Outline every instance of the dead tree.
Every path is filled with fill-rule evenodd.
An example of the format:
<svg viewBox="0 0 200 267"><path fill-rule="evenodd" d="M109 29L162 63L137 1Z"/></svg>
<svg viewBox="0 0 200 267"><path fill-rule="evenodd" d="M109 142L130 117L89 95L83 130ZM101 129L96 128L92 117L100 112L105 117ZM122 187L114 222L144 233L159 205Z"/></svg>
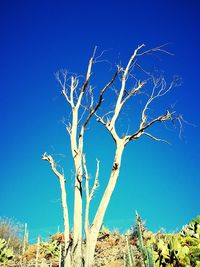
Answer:
<svg viewBox="0 0 200 267"><path fill-rule="evenodd" d="M91 85L92 67L97 61L95 57L96 52L96 48L89 62L85 79L81 87L80 82L77 76L73 75L69 77L66 71L57 72L56 77L61 87L62 93L70 107L71 111L71 119L66 126L67 133L69 134L71 147L71 152L74 162L75 173L74 182L74 207L73 230L73 241L71 245L69 235L69 225L68 210L66 198L65 178L63 174L58 171L56 164L52 156L44 152L43 159L48 161L53 171L59 180L61 189L64 224L65 248L65 266L79 267L83 265L87 267L92 266L94 259L95 247L102 222L117 181L119 174L123 152L128 143L137 139L142 136L146 136L156 141L163 142L168 142L152 134L148 130L155 124L160 123L164 123L168 121L173 121L178 118L175 111L164 110L165 112L151 119L148 115L149 108L155 100L166 95L177 83L176 78L168 85L164 77L160 76L156 78L150 73L145 71L138 62L141 57L147 54L161 52L168 53L163 46L158 47L148 50L144 50L145 45L140 45L133 53L124 69L122 66L117 66L115 72L111 78L98 94ZM90 203L99 184L99 162L97 159L96 174L92 188L89 187L89 177L87 167L86 156L84 153L84 135L87 124L94 118L104 126L114 141L116 146L114 158L110 174L106 188L95 214L93 221L89 222ZM125 104L132 98L144 92L147 99L142 109L140 122L136 131L120 136L117 130L116 123ZM115 91L118 95L114 104L114 110L103 114L101 109L106 92L117 83ZM143 73L144 79L137 79L133 72L135 68ZM83 182L85 186L85 193L86 205L84 210L82 205L83 197ZM82 234L83 228L82 224L83 218L83 210L85 219L84 223L85 241L84 247ZM130 85L130 78L133 76L134 84ZM86 95L89 100L89 104L84 101Z"/></svg>

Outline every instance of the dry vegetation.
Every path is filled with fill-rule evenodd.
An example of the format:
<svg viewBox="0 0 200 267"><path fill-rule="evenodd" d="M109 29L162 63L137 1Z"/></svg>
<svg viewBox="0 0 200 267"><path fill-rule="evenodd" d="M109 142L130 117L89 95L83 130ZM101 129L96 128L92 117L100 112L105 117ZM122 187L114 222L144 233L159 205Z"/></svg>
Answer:
<svg viewBox="0 0 200 267"><path fill-rule="evenodd" d="M153 266L158 267L175 267L179 266L186 267L192 266L196 267L200 267L200 216L193 220L187 225L183 227L181 231L177 233L162 233L164 232L153 233L147 230L144 225L138 214L136 220L136 226L125 234L120 234L118 231L111 232L103 226L99 234L95 251L95 258L93 266L98 267L104 266L107 267L134 267L149 267ZM16 242L9 243L8 229L18 229L13 224L3 225L1 223L0 232L0 266L20 267L27 266L45 267L49 266L54 267L58 267L62 266L62 250L64 243L64 237L63 233L57 233L49 237L49 242L39 242L36 244L26 244L25 250L23 251L24 242L18 238L18 234L16 231L14 239L12 231L10 233L13 239L12 240L16 239ZM5 233L8 238L3 248L1 245L3 240L2 235L5 236ZM14 251L11 245L15 245L15 253ZM9 222L9 219L3 222ZM70 236L71 240L74 237Z"/></svg>

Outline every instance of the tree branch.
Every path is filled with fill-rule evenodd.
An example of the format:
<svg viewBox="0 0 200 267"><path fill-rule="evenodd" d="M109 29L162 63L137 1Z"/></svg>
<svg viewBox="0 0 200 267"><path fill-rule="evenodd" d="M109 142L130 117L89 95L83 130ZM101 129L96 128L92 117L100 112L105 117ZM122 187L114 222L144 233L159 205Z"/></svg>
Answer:
<svg viewBox="0 0 200 267"><path fill-rule="evenodd" d="M115 110L112 118L110 124L110 129L114 128L115 124L116 121L123 105L122 100L124 94L126 82L131 65L132 64L134 60L137 55L138 51L143 47L144 47L144 44L142 44L136 49L134 51L128 62L126 67L122 76L121 88L119 93L115 107Z"/></svg>
<svg viewBox="0 0 200 267"><path fill-rule="evenodd" d="M73 76L71 76L71 80L70 91L70 103L73 109L74 107L74 93L76 89L78 86L79 81L78 78L77 78Z"/></svg>
<svg viewBox="0 0 200 267"><path fill-rule="evenodd" d="M69 104L71 105L71 101L67 94L67 90L66 86L67 80L67 71L65 70L60 71L57 72L56 72L55 76L62 89L62 93L66 99ZM63 83L60 77L60 73L61 71L61 73L63 77Z"/></svg>
<svg viewBox="0 0 200 267"><path fill-rule="evenodd" d="M95 192L99 185L99 163L100 163L98 159L96 160L97 162L96 173L94 183L91 191L89 195L90 201L93 197Z"/></svg>
<svg viewBox="0 0 200 267"><path fill-rule="evenodd" d="M83 166L85 179L86 187L86 199L90 200L89 199L89 177L86 164L85 154L84 153L82 157L83 159Z"/></svg>
<svg viewBox="0 0 200 267"><path fill-rule="evenodd" d="M143 132L143 134L149 137L154 140L159 142L163 142L168 144L171 145L170 142L167 141L167 140L156 138L158 137L153 136L153 135L146 132Z"/></svg>
<svg viewBox="0 0 200 267"><path fill-rule="evenodd" d="M47 155L47 153L45 152L42 157L42 160L47 160L49 163L52 169L52 170L58 178L64 180L65 183L65 180L64 175L63 175L57 170L55 161L54 160L52 156L51 155Z"/></svg>
<svg viewBox="0 0 200 267"><path fill-rule="evenodd" d="M122 68L118 68L118 69L115 73L112 78L105 86L101 91L100 96L99 94L99 99L95 107L92 109L91 110L83 125L84 129L88 123L90 119L99 108L102 103L103 99L103 96L106 91L114 82L119 73L120 73L121 69Z"/></svg>
<svg viewBox="0 0 200 267"><path fill-rule="evenodd" d="M58 178L60 183L61 192L62 206L63 210L64 228L64 239L65 245L64 252L66 257L68 254L68 250L70 245L69 234L69 219L67 201L67 196L65 186L65 179L63 174L62 174L57 170L55 162L52 156L47 154L46 152L45 152L42 157L43 160L47 160L49 163L53 171Z"/></svg>
<svg viewBox="0 0 200 267"><path fill-rule="evenodd" d="M79 96L78 99L76 106L78 109L79 107L80 106L83 95L88 85L91 75L92 66L94 61L94 58L96 51L97 46L96 48L95 46L93 54L89 61L88 68L87 70L86 79L83 85Z"/></svg>
<svg viewBox="0 0 200 267"><path fill-rule="evenodd" d="M174 54L164 49L163 47L164 47L168 44L165 44L158 46L147 50L139 54L138 55L138 56L142 56L146 54L150 54L154 52L161 52L165 53L169 55L172 55L173 57Z"/></svg>
<svg viewBox="0 0 200 267"><path fill-rule="evenodd" d="M125 104L128 99L136 94L146 83L146 81L140 82L139 80L138 83L137 87L133 88L122 101L122 106Z"/></svg>
<svg viewBox="0 0 200 267"><path fill-rule="evenodd" d="M174 113L176 112L169 113L171 112L167 111L166 114L159 116L151 121L145 125L142 126L144 127L140 127L140 129L133 134L131 135L126 136L125 139L126 140L125 143L127 144L128 142L138 138L143 134L144 134L144 131L157 122L163 122L168 120L172 120L173 119L172 117L173 113Z"/></svg>
<svg viewBox="0 0 200 267"><path fill-rule="evenodd" d="M110 125L110 121L107 117L107 121L105 122L106 121L102 118L105 116L101 117L96 114L95 115L97 118L97 122L98 122L102 123L111 135L115 143L118 138L119 138L115 130L115 128L112 128L111 130Z"/></svg>

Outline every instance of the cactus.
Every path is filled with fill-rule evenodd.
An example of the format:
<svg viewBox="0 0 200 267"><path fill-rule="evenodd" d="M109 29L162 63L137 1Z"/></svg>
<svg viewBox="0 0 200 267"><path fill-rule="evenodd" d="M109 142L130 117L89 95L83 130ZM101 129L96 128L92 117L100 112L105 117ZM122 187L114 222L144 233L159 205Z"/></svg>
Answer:
<svg viewBox="0 0 200 267"><path fill-rule="evenodd" d="M55 240L56 241L52 241L47 243L43 243L42 246L43 253L45 258L57 258L59 257L59 253L60 247L57 241Z"/></svg>
<svg viewBox="0 0 200 267"><path fill-rule="evenodd" d="M8 246L7 242L3 239L0 238L0 263L6 263L10 260L13 259L14 256L13 251L10 247L9 249Z"/></svg>
<svg viewBox="0 0 200 267"><path fill-rule="evenodd" d="M135 266L134 261L134 256L133 251L130 244L128 237L126 235L126 240L128 255L128 259L129 265L130 267L134 267Z"/></svg>
<svg viewBox="0 0 200 267"><path fill-rule="evenodd" d="M151 247L147 247L146 249L147 261L146 266L150 267L154 267L155 266L154 261L152 249Z"/></svg>
<svg viewBox="0 0 200 267"><path fill-rule="evenodd" d="M182 232L183 236L189 236L199 239L200 237L200 216L197 216L196 218L192 220L189 224L183 227Z"/></svg>
<svg viewBox="0 0 200 267"><path fill-rule="evenodd" d="M154 261L156 262L156 266L182 266L186 267L193 266L192 264L191 266L190 254L190 250L188 246L181 243L182 239L181 241L179 234L162 234L164 235L157 234L159 235L155 235L153 239L148 241L149 245L151 243L154 248L153 254L154 256Z"/></svg>
<svg viewBox="0 0 200 267"><path fill-rule="evenodd" d="M145 267L154 267L154 263L152 250L150 246L148 247L144 245L142 229L141 228L141 220L139 215L136 211L136 225L137 235L139 243L139 249L142 255L142 262L144 263Z"/></svg>
<svg viewBox="0 0 200 267"><path fill-rule="evenodd" d="M139 248L142 254L143 259L145 262L146 256L147 258L146 252L143 241L141 226L141 220L139 215L136 211L136 225L137 235L139 243Z"/></svg>

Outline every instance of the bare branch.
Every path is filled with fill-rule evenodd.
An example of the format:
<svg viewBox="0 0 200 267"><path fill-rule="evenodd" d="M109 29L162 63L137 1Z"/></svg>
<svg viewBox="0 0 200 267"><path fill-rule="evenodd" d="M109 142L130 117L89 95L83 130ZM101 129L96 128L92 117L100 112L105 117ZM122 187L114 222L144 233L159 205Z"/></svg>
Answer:
<svg viewBox="0 0 200 267"><path fill-rule="evenodd" d="M96 162L97 161L96 173L94 183L91 191L89 197L90 197L90 201L94 195L95 192L99 185L99 161L97 158Z"/></svg>
<svg viewBox="0 0 200 267"><path fill-rule="evenodd" d="M106 91L114 82L119 73L120 73L121 69L119 67L118 69L115 73L112 78L105 86L101 91L100 96L99 94L99 99L96 105L90 112L83 125L84 129L88 123L90 119L96 112L99 108L103 100L103 96Z"/></svg>
<svg viewBox="0 0 200 267"><path fill-rule="evenodd" d="M92 86L90 86L89 90L90 100L91 98L90 104L90 108L88 109L92 110L94 102L93 90Z"/></svg>
<svg viewBox="0 0 200 267"><path fill-rule="evenodd" d="M79 81L78 78L74 77L76 76L71 76L71 80L70 91L70 103L73 108L74 106L74 93L76 89L78 86Z"/></svg>
<svg viewBox="0 0 200 267"><path fill-rule="evenodd" d="M114 110L111 110L107 112L102 116L103 121L104 119L104 118L110 114L114 113Z"/></svg>
<svg viewBox="0 0 200 267"><path fill-rule="evenodd" d="M144 125L137 131L133 134L125 137L125 143L127 144L128 142L138 138L143 134L144 134L144 131L154 124L158 122L164 122L168 120L173 120L172 115L176 112L169 113L171 112L167 111L166 114L159 116L156 118L150 121L150 122L145 125Z"/></svg>
<svg viewBox="0 0 200 267"><path fill-rule="evenodd" d="M167 87L165 79L162 77L158 78L160 79L154 79L153 82L154 84L151 95L147 101L142 112L142 116L140 124L140 129L144 128L145 125L147 121L147 117L146 113L149 108L150 104L157 98L161 97L165 95L174 87L176 83L176 79L173 80L170 84L168 88ZM156 94L156 89L157 89L160 88L157 93Z"/></svg>
<svg viewBox="0 0 200 267"><path fill-rule="evenodd" d="M68 103L72 104L71 103L71 102L67 94L67 90L66 86L67 80L67 72L66 70L62 70L60 74L60 71L56 72L55 76L62 89L62 93L66 99ZM63 81L61 80L60 75L61 74L62 74L63 80Z"/></svg>
<svg viewBox="0 0 200 267"><path fill-rule="evenodd" d="M77 105L76 103L77 108L80 106L83 95L88 85L91 75L91 71L94 60L95 55L97 47L95 47L94 50L93 54L89 61L88 68L87 70L86 79L83 85L80 93L78 98Z"/></svg>
<svg viewBox="0 0 200 267"><path fill-rule="evenodd" d="M66 129L69 135L71 135L71 131L72 127L70 121L67 126L66 124Z"/></svg>
<svg viewBox="0 0 200 267"><path fill-rule="evenodd" d="M128 63L124 72L124 74L122 78L123 81L123 79L126 80L127 78L127 76L130 70L131 66L133 62L136 57L137 55L138 57L138 51L146 45L143 44L139 46L138 47L138 48L134 50L134 52L130 59L129 59Z"/></svg>
<svg viewBox="0 0 200 267"><path fill-rule="evenodd" d="M98 116L95 112L95 116L97 117L97 122L101 122L107 129L108 130L109 130L108 127L109 124L106 122L105 121L103 118L104 117Z"/></svg>
<svg viewBox="0 0 200 267"><path fill-rule="evenodd" d="M103 50L100 55L95 57L94 62L94 64L100 63L104 62L109 64L110 65L110 69L112 65L110 61L109 60L101 59L105 53L109 51L111 49L106 49L108 50Z"/></svg>
<svg viewBox="0 0 200 267"><path fill-rule="evenodd" d="M105 52L109 51L107 50L103 50L99 56L96 56L95 60L94 61L96 64L98 62L101 57L105 54Z"/></svg>
<svg viewBox="0 0 200 267"><path fill-rule="evenodd" d="M139 54L138 55L138 56L142 56L146 54L152 54L154 52L161 52L165 53L169 55L172 55L173 57L174 54L164 49L164 47L168 45L169 44L164 44L159 46L158 46L154 48L149 49Z"/></svg>
<svg viewBox="0 0 200 267"><path fill-rule="evenodd" d="M167 144L171 145L169 142L163 139L160 139L154 136L153 135L146 132L143 132L143 134L151 138L156 141L161 142L167 143Z"/></svg>
<svg viewBox="0 0 200 267"><path fill-rule="evenodd" d="M196 127L197 127L195 124L191 123L184 119L182 114L180 114L174 119L177 120L180 128L179 129L179 137L181 140L183 136L183 132L184 130L183 125L184 123L191 126ZM175 129L176 127L174 123Z"/></svg>
<svg viewBox="0 0 200 267"><path fill-rule="evenodd" d="M83 161L83 165L85 178L85 182L86 196L86 202L89 202L89 177L86 164L85 154L84 153L82 157Z"/></svg>
<svg viewBox="0 0 200 267"><path fill-rule="evenodd" d="M43 160L47 160L49 162L52 169L55 174L58 178L63 180L65 181L64 175L59 172L56 167L56 164L52 156L50 155L49 155L45 152L42 157Z"/></svg>
<svg viewBox="0 0 200 267"><path fill-rule="evenodd" d="M110 121L107 117L107 121L106 121L101 117L96 114L95 115L97 118L97 122L98 122L102 123L111 135L115 143L118 138L117 134L115 130L115 128L112 128L111 130L110 125Z"/></svg>
<svg viewBox="0 0 200 267"><path fill-rule="evenodd" d="M146 81L140 82L139 80L138 83L137 87L133 88L122 101L121 105L122 103L122 107L128 99L133 96L137 93L138 93L138 92L146 83Z"/></svg>
<svg viewBox="0 0 200 267"><path fill-rule="evenodd" d="M134 60L137 55L138 51L143 47L144 47L144 44L142 44L136 49L134 51L128 62L126 67L124 71L123 72L121 84L121 88L119 93L115 107L115 110L112 118L110 124L110 129L113 129L115 125L115 123L117 119L123 105L122 100L124 94L126 82L130 68Z"/></svg>
<svg viewBox="0 0 200 267"><path fill-rule="evenodd" d="M145 70L137 61L135 65L142 71L142 72L148 76L153 77L153 76L150 72L146 70Z"/></svg>

